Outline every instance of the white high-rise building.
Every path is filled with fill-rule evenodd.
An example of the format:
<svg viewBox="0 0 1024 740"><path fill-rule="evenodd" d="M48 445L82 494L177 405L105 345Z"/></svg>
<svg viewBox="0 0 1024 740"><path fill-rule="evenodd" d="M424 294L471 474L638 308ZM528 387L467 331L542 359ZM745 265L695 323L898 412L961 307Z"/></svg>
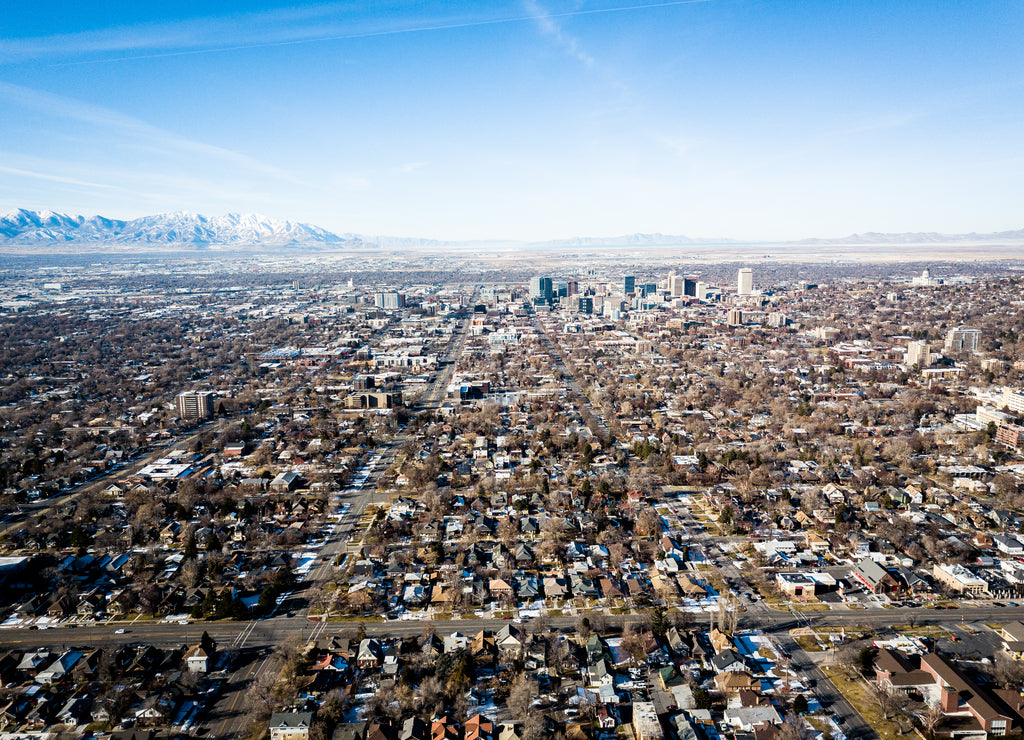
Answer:
<svg viewBox="0 0 1024 740"><path fill-rule="evenodd" d="M398 309L406 306L406 298L405 294L397 292L381 292L375 294L375 306L384 309Z"/></svg>
<svg viewBox="0 0 1024 740"><path fill-rule="evenodd" d="M1008 387L1004 387L1003 391L1001 404L1009 409L1012 413L1024 413L1024 394L1016 391Z"/></svg>
<svg viewBox="0 0 1024 740"><path fill-rule="evenodd" d="M917 365L922 368L928 367L931 363L930 347L926 341L913 341L908 344L904 359L904 363L909 366Z"/></svg>
<svg viewBox="0 0 1024 740"><path fill-rule="evenodd" d="M684 278L674 273L668 276L668 288L670 296L675 297L681 297L684 293Z"/></svg>
<svg viewBox="0 0 1024 740"><path fill-rule="evenodd" d="M186 391L176 395L176 410L180 418L187 419L203 419L212 417L214 412L214 403L217 395L211 391Z"/></svg>
<svg viewBox="0 0 1024 740"><path fill-rule="evenodd" d="M742 268L738 270L737 285L737 294L741 296L748 296L753 294L753 280L752 269L748 268Z"/></svg>
<svg viewBox="0 0 1024 740"><path fill-rule="evenodd" d="M968 351L972 352L977 351L981 332L979 329L967 329L961 328L950 329L946 337L944 348L946 352Z"/></svg>

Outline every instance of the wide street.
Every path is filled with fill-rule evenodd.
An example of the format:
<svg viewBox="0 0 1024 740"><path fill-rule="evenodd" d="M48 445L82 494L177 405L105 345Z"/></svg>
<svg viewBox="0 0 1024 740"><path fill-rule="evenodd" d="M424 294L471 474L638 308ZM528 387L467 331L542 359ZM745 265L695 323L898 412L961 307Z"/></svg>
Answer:
<svg viewBox="0 0 1024 740"><path fill-rule="evenodd" d="M185 624L158 620L71 626L62 625L44 629L17 628L0 630L0 648L78 645L104 647L127 643L145 643L160 646L172 646L195 642L205 629L221 646L230 646L241 633L249 631L246 647L274 647L293 635L308 636L324 626L300 616L280 616L263 620L234 622L230 621ZM897 624L944 624L954 627L961 623L961 611L969 622L1005 622L1024 619L1024 607L980 607L961 610L914 609L854 610L839 612L794 613L787 611L769 610L741 616L738 628L743 630L758 629L775 634L785 634L792 629L806 627L809 619L812 627L867 627L878 629ZM401 637L421 635L427 622L412 620L348 620L328 623L323 634L354 633L362 627L370 635ZM499 629L509 620L473 618L428 622L441 635L453 632L471 633L484 629ZM576 622L576 617L542 617L542 623L552 629L573 628ZM644 614L602 616L608 625L642 622L648 617ZM126 633L115 635L115 629L127 625Z"/></svg>

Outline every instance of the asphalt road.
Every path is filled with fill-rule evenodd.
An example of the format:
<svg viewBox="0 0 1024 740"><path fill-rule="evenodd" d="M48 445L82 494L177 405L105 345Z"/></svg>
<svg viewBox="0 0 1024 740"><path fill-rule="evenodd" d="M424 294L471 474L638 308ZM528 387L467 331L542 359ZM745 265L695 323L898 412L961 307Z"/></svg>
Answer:
<svg viewBox="0 0 1024 740"><path fill-rule="evenodd" d="M278 659L266 650L243 649L237 651L233 671L226 680L218 694L216 702L203 713L200 726L209 730L208 735L215 738L236 738L245 737L249 728L247 713L246 696L249 689L260 676L269 671L279 670Z"/></svg>
<svg viewBox="0 0 1024 740"><path fill-rule="evenodd" d="M450 342L446 353L441 362L442 369L438 372L428 388L421 394L417 407L422 410L438 408L443 400L444 392L454 372L458 359L462 354L472 317L467 317L460 325Z"/></svg>
<svg viewBox="0 0 1024 740"><path fill-rule="evenodd" d="M535 312L531 311L533 322L548 350L554 364L560 373L568 389L576 398L580 407L588 412L596 429L591 430L603 440L607 440L610 433L608 426L592 405L565 361L560 347L551 339L544 326Z"/></svg>
<svg viewBox="0 0 1024 740"><path fill-rule="evenodd" d="M283 615L264 620L237 622L217 622L186 624L143 621L127 624L125 634L114 634L117 623L54 627L43 630L21 628L0 630L0 646L5 648L45 646L88 645L103 647L128 643L143 643L161 646L174 646L196 641L204 629L222 646L230 646L243 631L252 630L245 645L259 648L274 647L290 636L298 634L306 637L323 626L298 616L288 617ZM907 623L913 618L917 624L959 624L960 612L920 609L863 610L812 614L812 627L835 626L885 628L895 623ZM421 635L426 621L389 620L385 621L350 621L328 623L326 633L347 631L354 634L362 623L368 634L399 637ZM775 610L744 614L739 621L739 629L760 629L771 634L784 634L794 628L807 626L806 616ZM483 629L498 629L508 623L507 619L467 619L429 622L440 635L456 631L470 634ZM972 622L1004 622L1024 619L1024 607L1004 608L983 607L966 611ZM543 624L552 629L575 628L575 617L543 617ZM614 625L645 620L645 615L604 616L606 623Z"/></svg>
<svg viewBox="0 0 1024 740"><path fill-rule="evenodd" d="M821 704L834 713L842 730L849 740L878 740L879 736L848 701L838 689L827 677L821 669L799 645L794 639L786 633L775 638L776 644L790 655L790 664L801 678L805 685L810 681L814 682L813 692L818 696Z"/></svg>

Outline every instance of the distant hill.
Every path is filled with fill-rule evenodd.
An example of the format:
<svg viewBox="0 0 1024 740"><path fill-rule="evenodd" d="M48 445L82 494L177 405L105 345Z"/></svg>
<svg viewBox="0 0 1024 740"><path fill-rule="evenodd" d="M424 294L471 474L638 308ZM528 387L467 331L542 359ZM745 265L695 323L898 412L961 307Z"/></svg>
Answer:
<svg viewBox="0 0 1024 740"><path fill-rule="evenodd" d="M532 244L533 247L548 247L559 248L621 246L646 247L688 245L729 244L739 243L735 240L718 238L714 239L702 238L696 238L680 235L669 235L658 233L635 233L613 237L577 237L566 239L544 241Z"/></svg>
<svg viewBox="0 0 1024 740"><path fill-rule="evenodd" d="M878 250L888 246L945 247L960 245L991 245L1005 249L1024 243L1024 229L986 234L941 234L932 232L855 234L848 237L781 242L743 241L718 238L698 238L657 233L637 233L612 237L582 237L532 242L508 240L454 241L392 236L338 235L314 225L274 219L254 214L231 214L210 217L184 212L156 215L125 221L96 216L87 217L21 209L0 217L0 251L41 253L185 250L235 250L258 251L270 249L309 250L460 250L486 248L504 251L620 248L689 247L699 252L722 247L753 250L771 246L774 252L786 253L805 248L859 246Z"/></svg>
<svg viewBox="0 0 1024 740"><path fill-rule="evenodd" d="M0 246L42 248L62 245L73 246L86 251L113 246L134 247L142 249L165 248L190 248L194 249L272 247L338 247L362 243L355 237L341 237L316 226L274 219L254 214L233 214L211 217L183 212L150 216L127 221L110 219L99 216L88 218L45 211L37 212L22 209L0 217Z"/></svg>
<svg viewBox="0 0 1024 740"><path fill-rule="evenodd" d="M879 233L871 232L830 239L815 238L802 240L788 243L799 245L916 245L971 243L1024 243L1024 229L991 233L945 234L929 232Z"/></svg>

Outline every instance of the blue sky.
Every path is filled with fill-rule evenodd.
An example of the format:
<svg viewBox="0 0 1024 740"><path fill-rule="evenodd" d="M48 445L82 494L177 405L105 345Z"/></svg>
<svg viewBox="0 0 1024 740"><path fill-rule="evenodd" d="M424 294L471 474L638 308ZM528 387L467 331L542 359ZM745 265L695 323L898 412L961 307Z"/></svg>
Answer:
<svg viewBox="0 0 1024 740"><path fill-rule="evenodd" d="M619 0L497 0L493 2L350 2L307 4L39 0L5 5L0 40L0 212L20 207L125 218L180 209L203 213L252 212L314 223L334 231L460 239L491 238L540 239L650 232L749 239L787 239L871 231L990 231L1024 228L1024 2L705 0L672 3Z"/></svg>

